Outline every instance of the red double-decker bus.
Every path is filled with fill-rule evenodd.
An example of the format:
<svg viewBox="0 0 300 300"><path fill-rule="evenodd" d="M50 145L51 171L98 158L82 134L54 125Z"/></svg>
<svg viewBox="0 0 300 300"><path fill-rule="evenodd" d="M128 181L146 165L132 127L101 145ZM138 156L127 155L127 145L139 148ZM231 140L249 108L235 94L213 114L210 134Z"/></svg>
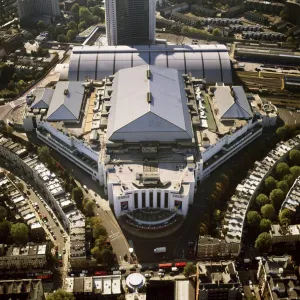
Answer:
<svg viewBox="0 0 300 300"><path fill-rule="evenodd" d="M175 262L175 267L180 268L181 268L185 267L187 263L185 262L177 262L176 264Z"/></svg>
<svg viewBox="0 0 300 300"><path fill-rule="evenodd" d="M172 267L172 263L166 263L162 264L159 264L159 269L171 269Z"/></svg>

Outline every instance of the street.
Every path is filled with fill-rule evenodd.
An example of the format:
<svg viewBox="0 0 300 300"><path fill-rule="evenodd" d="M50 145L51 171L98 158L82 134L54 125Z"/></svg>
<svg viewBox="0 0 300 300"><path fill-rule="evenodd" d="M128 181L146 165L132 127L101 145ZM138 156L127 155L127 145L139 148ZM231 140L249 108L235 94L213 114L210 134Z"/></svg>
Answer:
<svg viewBox="0 0 300 300"><path fill-rule="evenodd" d="M277 108L280 117L284 122L285 124L292 125L299 123L300 123L300 113L296 111L292 110L290 110L283 108Z"/></svg>

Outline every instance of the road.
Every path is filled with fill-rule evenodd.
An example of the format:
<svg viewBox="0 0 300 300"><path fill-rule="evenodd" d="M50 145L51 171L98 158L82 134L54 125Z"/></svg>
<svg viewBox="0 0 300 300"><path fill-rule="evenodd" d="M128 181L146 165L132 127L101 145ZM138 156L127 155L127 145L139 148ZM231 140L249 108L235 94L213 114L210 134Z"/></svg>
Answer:
<svg viewBox="0 0 300 300"><path fill-rule="evenodd" d="M294 124L300 123L300 113L296 112L297 111L290 110L283 108L277 108L278 110L279 115L282 120L283 120L285 124L293 125Z"/></svg>
<svg viewBox="0 0 300 300"><path fill-rule="evenodd" d="M126 252L129 257L129 245L124 235L122 230L118 224L111 210L108 202L104 194L104 189L97 182L93 181L89 175L70 161L66 159L58 153L52 149L51 155L75 178L80 186L86 185L88 189L88 193L84 192L84 196L88 196L88 198L95 198L96 202L100 207L95 209L96 214L102 219L104 227L105 227L108 233L111 244L116 255L118 259L119 264L125 266L129 264L123 260L123 258Z"/></svg>

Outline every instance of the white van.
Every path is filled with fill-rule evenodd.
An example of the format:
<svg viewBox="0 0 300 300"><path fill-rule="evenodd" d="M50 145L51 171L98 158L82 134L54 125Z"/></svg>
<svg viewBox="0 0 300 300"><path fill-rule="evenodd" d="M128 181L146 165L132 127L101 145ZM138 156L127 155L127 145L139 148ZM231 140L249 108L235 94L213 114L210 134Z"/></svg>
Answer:
<svg viewBox="0 0 300 300"><path fill-rule="evenodd" d="M159 247L154 249L154 253L165 253L166 251L166 247Z"/></svg>
<svg viewBox="0 0 300 300"><path fill-rule="evenodd" d="M171 270L173 272L178 272L178 268L176 267L172 267Z"/></svg>

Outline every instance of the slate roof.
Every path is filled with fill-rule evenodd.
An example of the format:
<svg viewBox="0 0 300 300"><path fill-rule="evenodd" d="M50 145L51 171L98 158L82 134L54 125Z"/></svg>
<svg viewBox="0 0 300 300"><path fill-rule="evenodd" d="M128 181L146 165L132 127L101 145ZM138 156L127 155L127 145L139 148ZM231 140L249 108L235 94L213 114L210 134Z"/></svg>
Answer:
<svg viewBox="0 0 300 300"><path fill-rule="evenodd" d="M120 70L115 76L113 83L112 106L109 117L107 135L108 139L113 139L116 133L123 134L125 140L135 133L153 133L153 139L159 141L160 134L166 138L166 132L170 132L170 140L177 135L182 139L193 139L193 133L190 116L188 111L186 94L184 88L184 83L181 74L177 70L160 67L144 65L132 68ZM150 70L151 74L150 80L147 77L147 70ZM146 101L149 93L151 96L151 102Z"/></svg>
<svg viewBox="0 0 300 300"><path fill-rule="evenodd" d="M84 87L81 82L75 82L61 81L56 84L56 86L48 112L46 117L48 121L75 121L79 120L80 114L84 93ZM65 94L65 92L67 89L69 93Z"/></svg>
<svg viewBox="0 0 300 300"><path fill-rule="evenodd" d="M48 109L54 92L54 89L50 88L37 88L34 93L35 97L35 99L31 106L32 109Z"/></svg>
<svg viewBox="0 0 300 300"><path fill-rule="evenodd" d="M253 117L253 113L250 104L242 87L240 86L233 86L232 88L228 86L217 86L214 95L215 99L219 112L220 119L250 119Z"/></svg>

